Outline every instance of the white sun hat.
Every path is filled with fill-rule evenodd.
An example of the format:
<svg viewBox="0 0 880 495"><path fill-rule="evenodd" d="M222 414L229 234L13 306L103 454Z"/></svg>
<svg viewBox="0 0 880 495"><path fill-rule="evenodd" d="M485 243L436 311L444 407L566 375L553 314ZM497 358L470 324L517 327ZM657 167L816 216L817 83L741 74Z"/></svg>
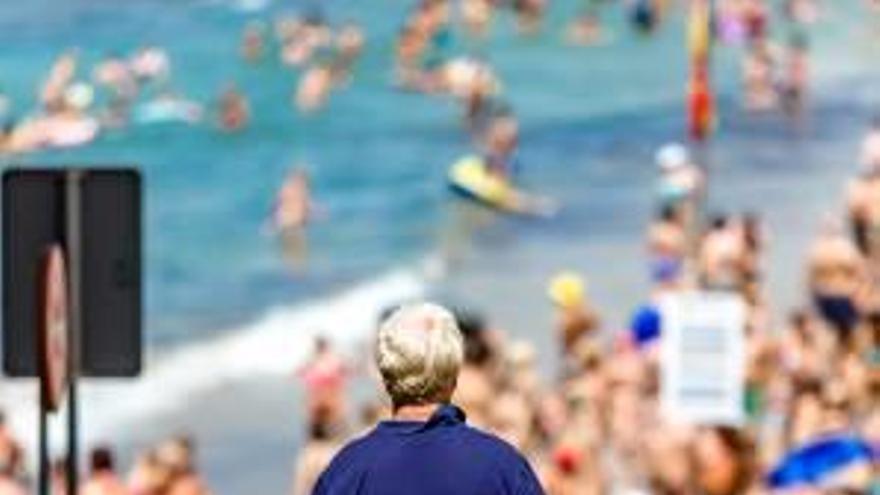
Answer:
<svg viewBox="0 0 880 495"><path fill-rule="evenodd" d="M674 170L687 164L689 160L689 153L686 147L679 143L669 143L660 148L655 155L655 159L657 164L660 169L665 171Z"/></svg>

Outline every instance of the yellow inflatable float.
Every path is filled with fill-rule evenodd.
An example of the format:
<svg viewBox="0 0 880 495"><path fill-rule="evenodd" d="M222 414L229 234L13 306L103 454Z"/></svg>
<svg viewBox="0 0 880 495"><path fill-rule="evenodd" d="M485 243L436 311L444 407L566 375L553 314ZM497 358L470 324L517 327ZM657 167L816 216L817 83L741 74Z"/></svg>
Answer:
<svg viewBox="0 0 880 495"><path fill-rule="evenodd" d="M556 203L552 199L529 194L515 188L509 181L490 172L482 159L476 156L467 156L460 159L450 167L448 179L450 189L456 194L502 212L525 215L546 217L553 216L558 210Z"/></svg>

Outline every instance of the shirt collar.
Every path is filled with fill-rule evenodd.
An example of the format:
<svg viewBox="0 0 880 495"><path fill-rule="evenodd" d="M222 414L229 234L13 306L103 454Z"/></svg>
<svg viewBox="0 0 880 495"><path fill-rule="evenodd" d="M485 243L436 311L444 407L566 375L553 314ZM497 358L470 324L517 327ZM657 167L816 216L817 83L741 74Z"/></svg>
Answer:
<svg viewBox="0 0 880 495"><path fill-rule="evenodd" d="M427 421L389 420L380 422L378 426L381 430L404 433L415 433L432 429L441 426L452 426L466 423L466 415L464 411L458 407L452 404L442 404L432 415Z"/></svg>

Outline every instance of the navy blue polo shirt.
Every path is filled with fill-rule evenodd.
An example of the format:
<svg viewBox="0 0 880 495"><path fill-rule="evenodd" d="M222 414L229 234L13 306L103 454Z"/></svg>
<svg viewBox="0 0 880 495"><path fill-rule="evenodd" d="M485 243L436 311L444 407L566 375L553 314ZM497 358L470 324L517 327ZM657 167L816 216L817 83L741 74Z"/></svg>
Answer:
<svg viewBox="0 0 880 495"><path fill-rule="evenodd" d="M543 495L543 490L527 461L511 446L496 437L466 425L464 413L454 405L443 405L427 422L405 421L384 421L365 436L350 443L337 455L317 483L312 495Z"/></svg>

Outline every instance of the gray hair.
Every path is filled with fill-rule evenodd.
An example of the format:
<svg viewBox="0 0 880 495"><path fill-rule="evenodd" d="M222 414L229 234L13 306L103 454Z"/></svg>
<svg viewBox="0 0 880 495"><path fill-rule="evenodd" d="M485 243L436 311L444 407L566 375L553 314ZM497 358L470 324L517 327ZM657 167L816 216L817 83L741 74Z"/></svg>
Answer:
<svg viewBox="0 0 880 495"><path fill-rule="evenodd" d="M459 371L463 362L464 350L463 338L453 315L443 307L428 302L403 306L392 313L380 326L376 342L376 362L386 388L394 406L441 403L449 400L455 388Z"/></svg>

